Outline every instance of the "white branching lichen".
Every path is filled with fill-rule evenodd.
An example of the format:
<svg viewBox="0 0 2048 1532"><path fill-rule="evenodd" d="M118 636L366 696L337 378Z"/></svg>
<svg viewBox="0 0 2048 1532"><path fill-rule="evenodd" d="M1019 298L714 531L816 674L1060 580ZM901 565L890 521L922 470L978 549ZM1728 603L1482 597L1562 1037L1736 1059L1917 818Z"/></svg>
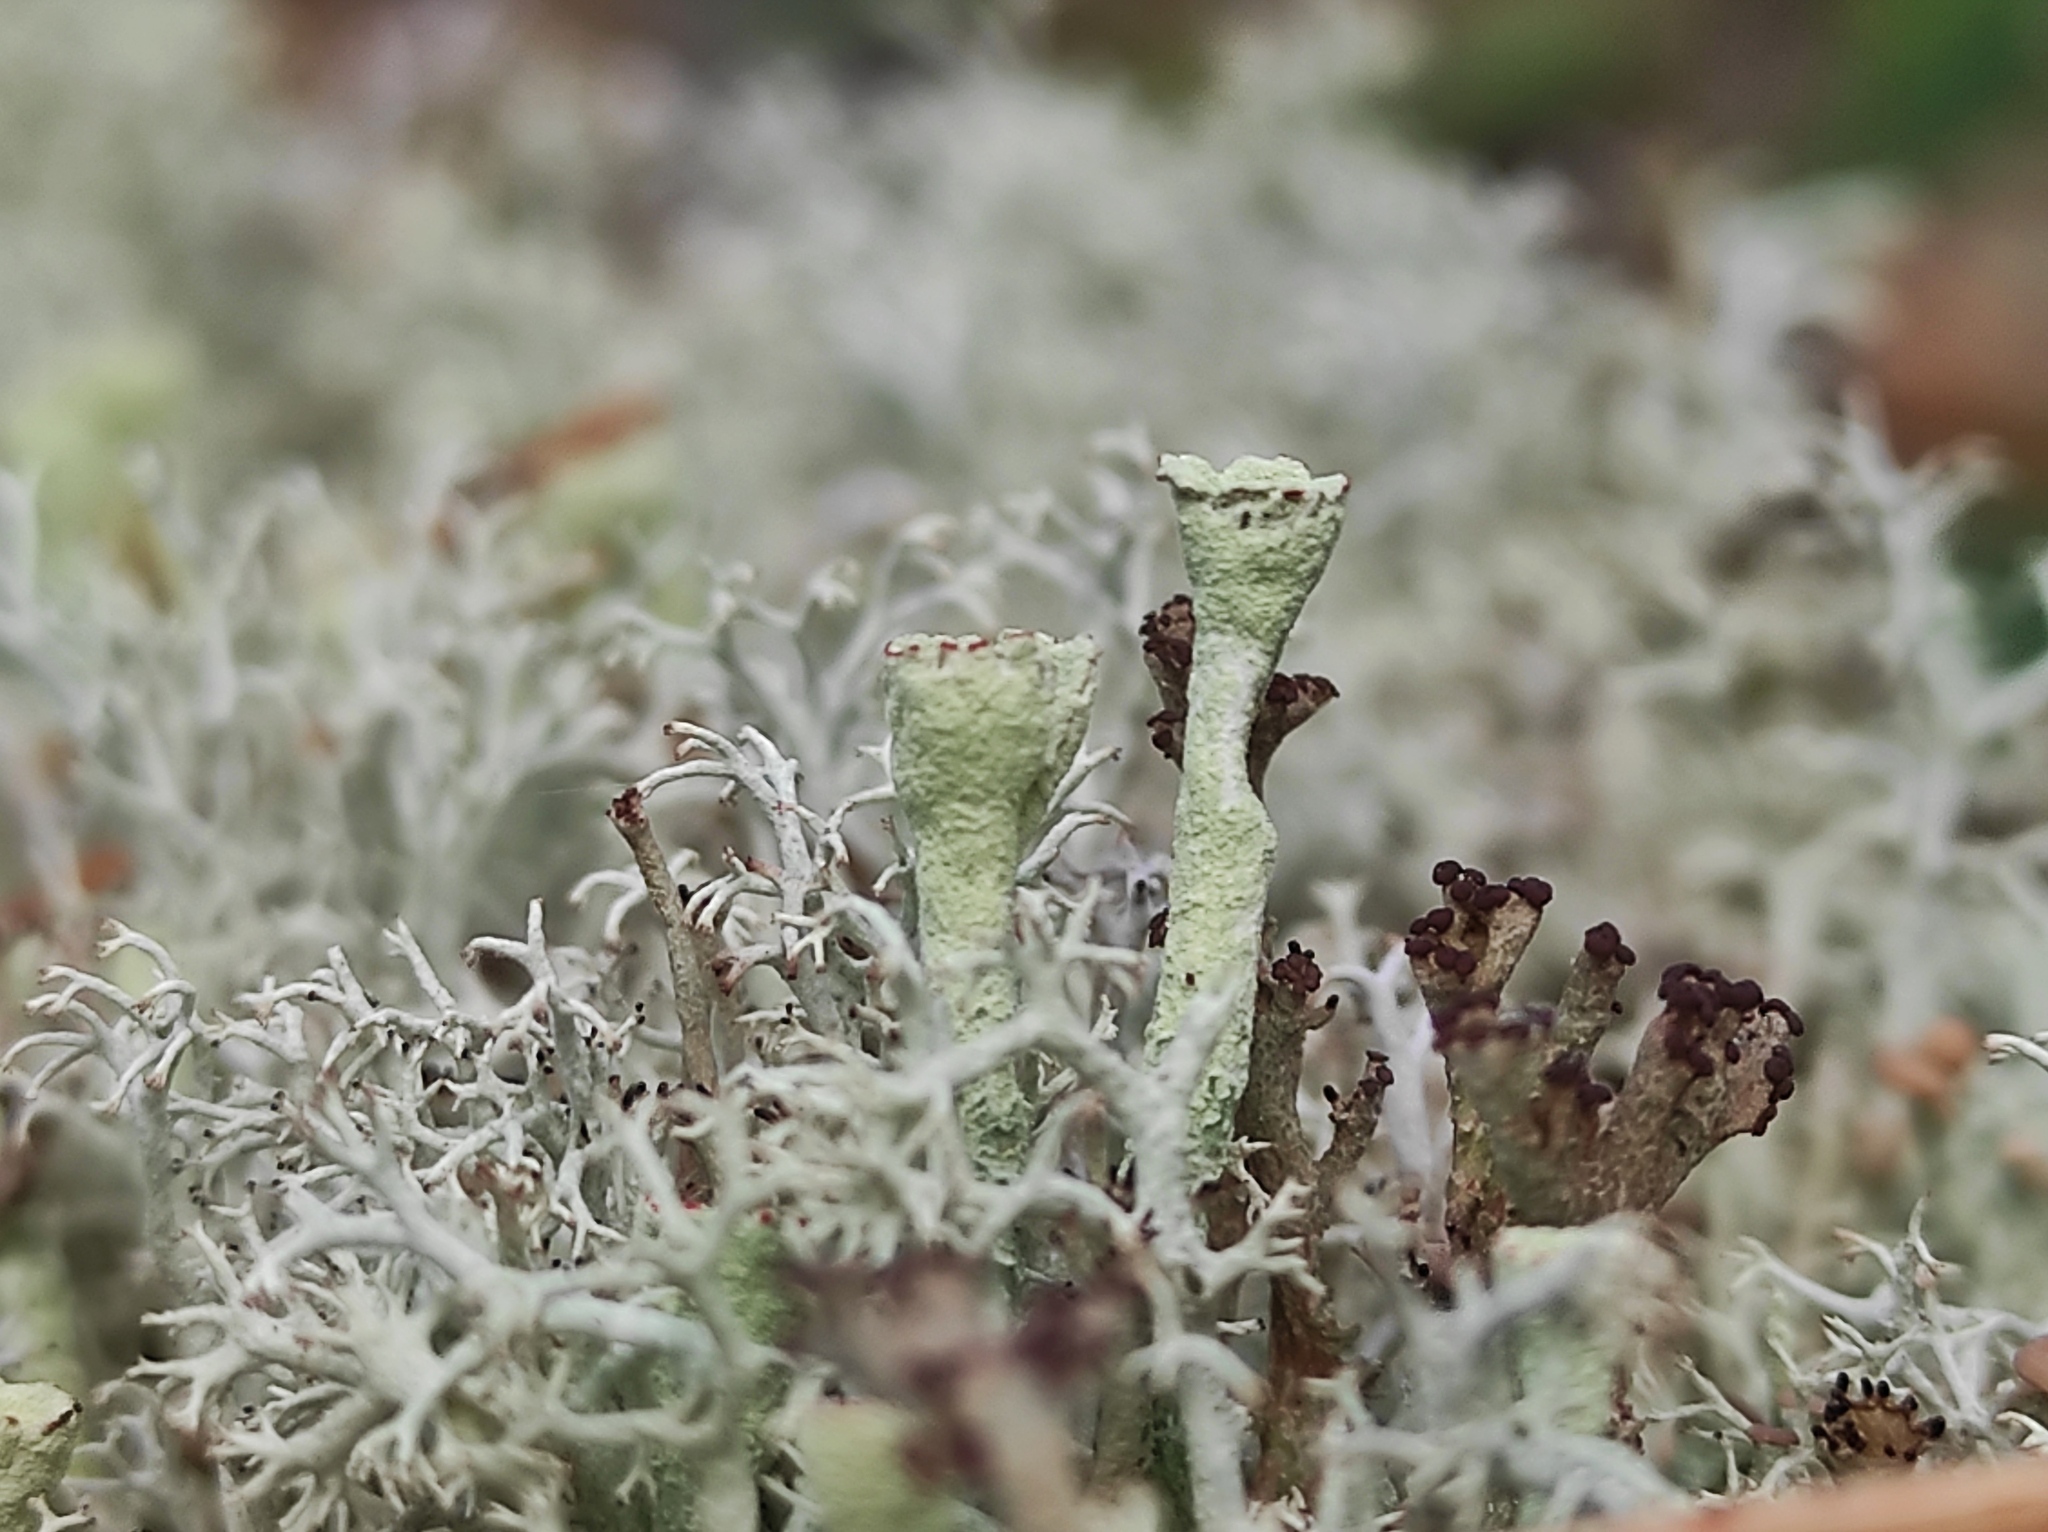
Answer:
<svg viewBox="0 0 2048 1532"><path fill-rule="evenodd" d="M2039 1450L2048 1417L2020 1359L2048 1293L2038 1092L2008 1071L1867 1091L1865 1065L1946 1014L2001 1056L2048 1062L2048 659L1992 667L1951 555L1991 479L1973 459L1896 464L1852 396L1798 406L1783 343L1846 313L1843 249L1786 203L1682 213L1670 231L1700 303L1661 305L1557 258L1561 205L1543 186L1425 164L1359 111L1403 53L1359 6L1304 7L1221 48L1212 94L1175 122L1001 60L847 98L794 76L679 99L656 133L692 213L630 279L596 229L632 174L607 76L529 71L477 117L486 186L399 159L312 191L269 161L276 120L237 95L230 0L17 0L0 19L0 95L22 104L8 204L51 234L0 249L1 370L0 775L0 1378L54 1383L85 1406L76 1460L42 1509L9 1477L0 1514L119 1531L968 1527L1063 1514L1078 1528L1420 1525L1457 1531L1853 1473L1878 1457ZM1796 1045L1780 1013L1590 990L1575 944L1534 936L1525 980L1560 1010L1463 993L1475 913L1416 958L1393 938L1447 855L1554 877L1553 927L1624 917L1650 968L1695 953L1753 972L1814 1023ZM1266 443L1361 470L1342 545L1262 510L1293 470L1251 469L1252 526L1215 512L1232 471L1171 462L1197 599L1167 606L1174 521L1140 431L1106 437L1078 495L1023 495L946 517L928 507L1052 475L1095 423L1139 417L1199 444ZM1079 754L1077 640L1034 640L1039 703L948 659L879 684L899 634L997 632L1011 622L1095 641L1093 737L1123 755ZM1732 1126L1680 1192L1676 1262L1700 1301L1662 1303L1663 1259L1596 1215L1659 1204ZM521 483L542 444L611 407L643 434ZM229 505L213 493L340 420L352 445ZM1322 557L1343 593L1298 638L1310 675L1265 680ZM1660 1296L1641 1353L1601 1326L1616 1272ZM1868 1294L1822 1281L1838 1220L1881 1278ZM911 692L943 671L959 705L928 740ZM503 220L506 186L582 218ZM1720 1258L1742 1233L1769 1239L1730 1288ZM2048 569L2013 569L2016 604L2037 615ZM1270 775L1273 744L1343 690ZM253 291L276 345L245 346ZM799 570L822 541L865 558Z"/></svg>
<svg viewBox="0 0 2048 1532"><path fill-rule="evenodd" d="M1537 1092L1517 1028L1541 1008L1471 1006L1457 954L1489 961L1454 908L1448 968L1329 917L1341 1007L1330 1023L1313 956L1267 944L1274 827L1259 799L1275 744L1337 689L1273 667L1336 531L1338 484L1292 468L1170 464L1196 597L1152 612L1168 523L1122 444L1079 509L1042 499L900 528L866 570L833 567L780 607L727 571L697 629L583 585L519 584L516 542L477 519L415 529L341 616L304 603L293 559L338 534L325 501L276 499L219 545L193 532L178 601L70 608L24 577L7 581L1 641L50 698L74 701L81 803L112 815L142 862L133 903L176 940L119 930L96 960L41 933L23 948L61 957L6 1065L24 1094L0 1153L0 1274L42 1295L0 1324L0 1375L62 1374L81 1399L104 1370L47 1297L98 1255L6 1266L61 1189L60 1113L143 1145L150 1357L91 1397L89 1433L51 1514L200 1532L226 1514L288 1529L524 1525L629 1532L689 1526L1025 1525L1024 1476L1083 1527L1242 1527L1273 1514L1334 1526L1399 1510L1455 1527L1637 1505L1682 1487L1733 1490L1846 1471L1906 1394L1945 1434L1891 1443L1904 1452L2026 1445L2035 1406L2008 1373L2026 1325L1995 1303L1870 1310L1764 1355L1737 1305L1693 1358L1617 1344L1579 1300L1613 1269L1664 1279L1616 1229L1497 1229L1500 1278L1533 1242L1569 1247L1532 1279L1483 1284L1461 1218L1437 1044L1483 1122L1515 1156L1496 1211L1559 1221L1661 1202L1716 1140L1782 1100L1779 1024L1743 997L1646 1020L1658 1100L1700 1130L1638 1167L1596 1040L1628 993L1590 988L1532 945L1567 996L1538 1063L1588 1054ZM1690 846L1743 783L1743 830L1653 876L1574 848L1598 896L1663 878L1676 913L1644 907L1660 946L1693 916L1851 1040L1862 997L1883 996L1888 1027L1955 993L1995 993L2029 1016L2024 965L2001 969L2038 903L2036 839L1961 841L1973 794L2025 803L2041 672L1973 673L1936 549L1967 481L1898 473L1851 423L1814 511L1892 608L1875 640L1895 709L1871 705L1830 740L1783 728L1731 743L1714 710L1758 673L1814 686L1800 621L1853 623L1770 587L1692 606L1697 632L1672 656L1602 683L1603 741L1662 762L1616 789ZM1387 727L1360 756L1423 841L1492 834L1456 805L1485 772L1428 730ZM1158 1001L1141 1045L1163 812L1160 768L1080 749L1091 686L1100 736L1137 738L1140 648L1167 703L1150 732L1183 770ZM525 930L474 942L457 974L455 930L589 867L605 790L638 775L612 807L634 857L584 873L588 945ZM911 629L994 630L1021 589L1089 640L1001 639L909 666L885 647ZM1272 777L1284 827L1287 772L1311 757L1320 795L1342 790L1323 732L1361 739L1346 698ZM1747 749L1878 788L1822 804L1794 773L1714 772ZM515 885L494 877L501 834L553 837ZM1368 909L1399 911L1428 859L1375 883ZM1711 1168L1693 1183L1713 1231L1739 1225ZM0 504L0 528L36 562L24 491ZM675 758L658 765L651 719L682 697ZM1968 1233L2018 1270L2025 1239L1985 1222ZM1827 1133L1844 1120L1821 1075L1799 1098ZM1790 850L1751 832L1796 797ZM1409 618L1358 610L1331 625L1368 636ZM1796 1142L1813 1185L1841 1184L1825 1153ZM1077 796L1091 767L1113 783L1116 811ZM885 1312L841 1301L848 1288L910 1295ZM1654 1465L1629 1447L1636 1429L1672 1434ZM68 932L91 907L77 888L49 923ZM276 772L289 810L254 814ZM307 980L301 952L346 937ZM152 714L149 695L212 700ZM362 935L400 913L386 952ZM1812 1251L1781 1259L1791 1291ZM26 792L34 761L0 762Z"/></svg>
<svg viewBox="0 0 2048 1532"><path fill-rule="evenodd" d="M1177 835L1167 956L1198 975L1127 1052L1117 1028L1147 977L1143 951L1100 939L1110 892L1054 867L1081 834L1122 820L1076 792L1110 752L1081 753L1099 651L1091 640L900 638L883 657L894 779L812 807L799 762L762 731L671 725L678 758L633 782L611 806L634 866L583 880L611 895L594 949L552 941L536 900L520 937L478 937L465 953L477 978L451 987L407 925L389 934L396 976L370 988L339 948L307 980L265 982L226 1008L203 1007L165 946L117 926L100 951L141 971L132 983L59 964L30 1006L40 1023L0 1060L25 1078L27 1134L72 1096L140 1131L148 1195L138 1237L162 1297L150 1350L112 1391L60 1499L195 1528L220 1513L296 1531L384 1532L436 1513L456 1525L578 1528L951 1526L981 1507L1014 1529L1248 1528L1263 1507L1354 1496L1365 1464L1395 1493L1454 1503L1452 1461L1496 1460L1481 1478L1561 1510L1632 1505L1653 1492L1655 1473L1591 1436L1584 1374L1633 1364L1596 1336L1593 1360L1557 1370L1579 1331L1543 1319L1572 1285L1551 1269L1490 1293L1464 1268L1447 1314L1411 1290L1412 1233L1369 1196L1361 1173L1391 1076L1372 1054L1317 1156L1293 1114L1322 972L1298 946L1268 960L1262 927L1273 832L1252 788L1280 735L1330 698L1271 671L1335 533L1343 484L1281 462L1214 471L1173 459L1201 618L1185 664L1185 834ZM758 854L667 852L656 820L697 783L742 806ZM862 817L893 800L915 843L907 869L861 868ZM668 953L668 997L627 936L643 902ZM878 892L903 883L914 931ZM1494 1419L1557 1419L1533 1438ZM1399 981L1354 963L1375 997Z"/></svg>

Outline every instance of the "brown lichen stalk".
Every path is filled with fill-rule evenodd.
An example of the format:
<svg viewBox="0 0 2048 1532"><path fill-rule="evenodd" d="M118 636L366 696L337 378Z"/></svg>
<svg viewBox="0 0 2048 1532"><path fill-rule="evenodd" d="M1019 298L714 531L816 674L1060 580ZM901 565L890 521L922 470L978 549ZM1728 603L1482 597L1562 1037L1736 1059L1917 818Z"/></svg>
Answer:
<svg viewBox="0 0 2048 1532"><path fill-rule="evenodd" d="M1312 952L1293 944L1261 974L1253 1021L1249 1070L1235 1119L1236 1136L1255 1146L1245 1160L1253 1181L1270 1197L1291 1182L1309 1191L1299 1228L1306 1250L1314 1252L1335 1221L1337 1192L1359 1165L1377 1129L1385 1090L1394 1080L1383 1053L1369 1053L1361 1078L1344 1094L1327 1085L1324 1092L1333 1130L1329 1144L1319 1157L1311 1145L1297 1105L1306 1035L1326 1022L1333 1004L1316 1000L1324 978ZM1258 1414L1259 1459L1251 1481L1256 1495L1274 1501L1309 1482L1310 1452L1326 1408L1309 1383L1338 1374L1351 1336L1330 1309L1327 1294L1295 1282L1274 1283L1268 1316L1268 1390ZM1214 1185L1207 1202L1212 1241L1233 1242L1250 1226L1249 1196L1241 1181Z"/></svg>
<svg viewBox="0 0 2048 1532"><path fill-rule="evenodd" d="M1593 1052L1622 1008L1616 993L1635 955L1610 923L1587 930L1557 1007L1506 1006L1501 993L1535 933L1552 890L1539 878L1493 883L1478 871L1446 860L1433 871L1446 902L1412 923L1406 949L1430 1009L1451 1082L1457 1141L1450 1220L1459 1244L1480 1249L1502 1221L1576 1226L1618 1211L1655 1212L1714 1147L1739 1133L1762 1133L1793 1090L1792 1042L1804 1028L1788 1004L1766 996L1758 983L1687 963L1666 969L1657 992L1664 1006L1647 1028L1625 1077L1617 1086L1597 1077Z"/></svg>
<svg viewBox="0 0 2048 1532"><path fill-rule="evenodd" d="M717 935L689 920L686 908L687 895L676 883L647 814L645 799L638 787L628 786L613 799L607 816L630 848L662 932L669 965L672 994L682 1041L682 1062L686 1084L710 1090L720 1082L714 1042L715 1017L723 1001L723 988L714 976L721 956Z"/></svg>

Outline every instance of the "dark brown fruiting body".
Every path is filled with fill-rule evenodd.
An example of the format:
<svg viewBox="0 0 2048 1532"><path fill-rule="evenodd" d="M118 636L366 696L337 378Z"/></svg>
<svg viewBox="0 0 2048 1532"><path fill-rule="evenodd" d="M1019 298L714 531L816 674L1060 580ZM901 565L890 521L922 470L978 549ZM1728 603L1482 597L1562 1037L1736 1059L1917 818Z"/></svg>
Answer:
<svg viewBox="0 0 2048 1532"><path fill-rule="evenodd" d="M1895 1393L1888 1380L1863 1377L1853 1385L1848 1373L1838 1373L1812 1427L1814 1442L1837 1472L1916 1463L1929 1444L1945 1436L1946 1420L1940 1415L1921 1416L1917 1399L1912 1395Z"/></svg>
<svg viewBox="0 0 2048 1532"><path fill-rule="evenodd" d="M1176 765L1181 763L1187 711L1187 687L1194 656L1196 617L1192 597L1179 593L1142 619L1139 630L1143 656L1163 706L1146 721L1153 746ZM1254 717L1247 749L1247 770L1255 792L1263 793L1264 777L1279 743L1337 697L1337 688L1328 678L1306 673L1274 675L1270 680L1258 714Z"/></svg>
<svg viewBox="0 0 2048 1532"><path fill-rule="evenodd" d="M1656 991L1664 1006L1651 1023L1621 1084L1594 1078L1590 1061L1620 1007L1617 987L1637 956L1609 921L1588 928L1556 1011L1503 1007L1502 991L1535 932L1553 890L1539 878L1492 882L1480 871L1447 858L1431 870L1445 903L1415 919L1404 944L1449 1068L1456 1135L1452 1203L1453 1245L1480 1250L1505 1216L1529 1223L1577 1224L1618 1211L1656 1211L1712 1147L1742 1132L1762 1132L1794 1090L1791 1042L1802 1031L1796 1013L1753 981L1687 962L1665 969Z"/></svg>

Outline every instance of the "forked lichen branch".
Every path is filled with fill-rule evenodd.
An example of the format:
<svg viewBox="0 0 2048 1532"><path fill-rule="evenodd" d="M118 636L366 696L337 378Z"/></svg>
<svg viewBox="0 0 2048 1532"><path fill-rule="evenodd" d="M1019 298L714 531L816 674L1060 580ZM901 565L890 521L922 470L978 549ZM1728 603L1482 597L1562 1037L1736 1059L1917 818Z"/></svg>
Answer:
<svg viewBox="0 0 2048 1532"><path fill-rule="evenodd" d="M1785 1001L1768 997L1758 983L1685 962L1665 970L1656 993L1662 1007L1646 1029L1624 1078L1610 1083L1596 1074L1593 1052L1622 1008L1618 988L1636 956L1610 922L1586 930L1558 1005L1508 1006L1502 992L1536 932L1552 889L1535 877L1492 882L1482 873L1447 859L1433 870L1445 902L1412 922L1406 945L1448 1068L1457 1145L1452 1174L1450 1227L1455 1243L1482 1252L1502 1223L1578 1226L1616 1212L1656 1212L1714 1147L1739 1133L1763 1133L1793 1089L1792 1041L1803 1033L1803 1021Z"/></svg>

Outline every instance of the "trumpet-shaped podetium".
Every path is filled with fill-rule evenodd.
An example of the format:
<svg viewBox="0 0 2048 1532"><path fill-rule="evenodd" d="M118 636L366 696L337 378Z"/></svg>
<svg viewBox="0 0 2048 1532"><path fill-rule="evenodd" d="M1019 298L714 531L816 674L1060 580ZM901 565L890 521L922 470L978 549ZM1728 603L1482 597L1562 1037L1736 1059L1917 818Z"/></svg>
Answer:
<svg viewBox="0 0 2048 1532"><path fill-rule="evenodd" d="M885 652L884 689L895 791L916 843L917 930L927 973L950 1009L956 1034L972 1037L1009 1018L1017 1004L1017 975L988 957L1010 946L1011 899L1020 860L1040 831L1085 735L1096 686L1099 646L1089 636L1060 640L1032 632L1008 631L995 638L910 635L892 641ZM1013 1071L978 1082L961 1103L971 1140L991 1165L1015 1168L1029 1144L1034 1107Z"/></svg>
<svg viewBox="0 0 2048 1532"><path fill-rule="evenodd" d="M1230 1013L1190 1109L1192 1167L1199 1176L1221 1166L1248 1061L1251 1017L1277 833L1250 776L1253 734L1288 635L1327 563L1339 532L1349 481L1342 476L1316 477L1294 460L1242 458L1220 471L1198 456L1167 455L1158 472L1173 493L1186 566L1193 585L1193 638L1181 740L1182 777L1176 804L1168 930L1155 1014L1147 1034L1147 1056L1158 1057L1175 1037L1192 999L1208 991L1227 996Z"/></svg>

